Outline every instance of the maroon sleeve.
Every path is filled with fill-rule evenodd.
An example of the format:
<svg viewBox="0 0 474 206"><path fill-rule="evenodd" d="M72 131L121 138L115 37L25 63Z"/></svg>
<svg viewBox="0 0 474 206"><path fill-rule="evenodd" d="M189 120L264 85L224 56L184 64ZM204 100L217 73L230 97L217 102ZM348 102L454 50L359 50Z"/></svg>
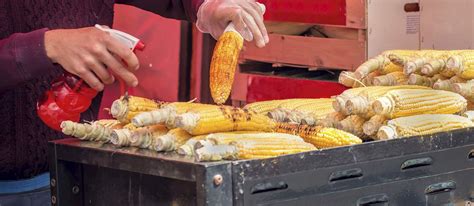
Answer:
<svg viewBox="0 0 474 206"><path fill-rule="evenodd" d="M47 56L44 46L44 35L47 29L41 29L26 33L15 33L5 39L0 39L0 70L2 77L0 83L0 91L4 91L17 85L28 81L53 69L57 69Z"/></svg>
<svg viewBox="0 0 474 206"><path fill-rule="evenodd" d="M197 10L204 0L116 0L116 3L126 4L140 8L160 15L164 17L190 21L195 22L197 17L196 18Z"/></svg>

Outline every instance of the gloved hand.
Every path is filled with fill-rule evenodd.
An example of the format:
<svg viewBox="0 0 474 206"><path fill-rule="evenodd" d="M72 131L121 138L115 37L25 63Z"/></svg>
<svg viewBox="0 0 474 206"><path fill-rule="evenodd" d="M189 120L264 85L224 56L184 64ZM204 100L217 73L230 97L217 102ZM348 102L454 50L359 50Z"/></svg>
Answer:
<svg viewBox="0 0 474 206"><path fill-rule="evenodd" d="M269 39L266 28L263 21L263 17L264 9L254 0L205 0L203 4L200 7L197 14L197 28L204 33L210 33L217 40L231 21L234 25L236 30L242 35L245 40L250 41L255 40L256 45L259 47L264 47L269 41Z"/></svg>

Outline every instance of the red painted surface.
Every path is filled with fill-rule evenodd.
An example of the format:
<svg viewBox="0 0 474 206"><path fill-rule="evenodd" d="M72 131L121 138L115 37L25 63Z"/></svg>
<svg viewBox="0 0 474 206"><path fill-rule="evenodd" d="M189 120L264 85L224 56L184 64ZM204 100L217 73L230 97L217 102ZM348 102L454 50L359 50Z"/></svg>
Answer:
<svg viewBox="0 0 474 206"><path fill-rule="evenodd" d="M259 101L283 99L294 98L328 98L341 93L347 89L346 87L338 83L325 81L298 79L266 76L254 75L249 75L248 84L247 103Z"/></svg>
<svg viewBox="0 0 474 206"><path fill-rule="evenodd" d="M180 40L180 21L164 18L152 13L141 10L134 7L116 4L115 8L114 29L121 30L135 36L143 41L146 45L145 50L136 52L140 62L140 68L135 73L139 81L139 85L133 89L134 95L165 101L178 101ZM118 80L115 83L106 87L104 91L99 118L110 118L109 114L103 108L109 108L114 100L120 97L120 86Z"/></svg>
<svg viewBox="0 0 474 206"><path fill-rule="evenodd" d="M257 0L266 6L265 20L274 21L296 22L305 23L327 24L334 25L346 25L346 0Z"/></svg>

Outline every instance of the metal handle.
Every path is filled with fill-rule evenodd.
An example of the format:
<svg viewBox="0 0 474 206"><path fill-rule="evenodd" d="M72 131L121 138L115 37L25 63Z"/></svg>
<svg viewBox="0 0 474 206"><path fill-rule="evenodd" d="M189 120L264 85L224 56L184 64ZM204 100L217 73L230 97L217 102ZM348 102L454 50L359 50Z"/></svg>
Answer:
<svg viewBox="0 0 474 206"><path fill-rule="evenodd" d="M409 12L420 12L420 7L419 3L408 3L404 5L404 11L408 13Z"/></svg>
<svg viewBox="0 0 474 206"><path fill-rule="evenodd" d="M406 161L401 165L401 169L403 170L420 167L431 165L433 163L433 159L429 157L425 157L427 158L423 158L411 159Z"/></svg>
<svg viewBox="0 0 474 206"><path fill-rule="evenodd" d="M428 186L425 190L425 194L429 195L439 193L445 192L449 192L456 189L456 183L453 181L447 181L449 182L445 182L433 184Z"/></svg>
<svg viewBox="0 0 474 206"><path fill-rule="evenodd" d="M362 169L358 168L354 168L356 169L351 169L342 171L338 171L334 172L330 175L329 180L331 182L340 181L349 179L358 178L363 176Z"/></svg>
<svg viewBox="0 0 474 206"><path fill-rule="evenodd" d="M468 159L474 159L474 150L471 150L468 155Z"/></svg>
<svg viewBox="0 0 474 206"><path fill-rule="evenodd" d="M287 189L288 187L287 183L280 181L281 182L273 183L269 182L265 183L260 183L256 185L251 188L251 194L256 194L261 193L270 192L274 191Z"/></svg>
<svg viewBox="0 0 474 206"><path fill-rule="evenodd" d="M360 198L357 202L357 205L360 206L369 206L375 204L388 203L389 201L389 199L387 195L385 194L377 194L379 195L374 195Z"/></svg>

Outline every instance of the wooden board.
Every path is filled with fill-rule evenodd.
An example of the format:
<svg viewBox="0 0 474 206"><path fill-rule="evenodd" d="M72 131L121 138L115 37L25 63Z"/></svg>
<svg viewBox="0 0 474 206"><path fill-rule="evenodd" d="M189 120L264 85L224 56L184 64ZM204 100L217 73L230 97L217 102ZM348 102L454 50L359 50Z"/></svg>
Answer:
<svg viewBox="0 0 474 206"><path fill-rule="evenodd" d="M473 49L474 27L474 2L471 0L421 0L420 3L422 9L421 14L421 49Z"/></svg>
<svg viewBox="0 0 474 206"><path fill-rule="evenodd" d="M346 0L346 26L350 28L366 29L367 28L366 19L366 14L367 0Z"/></svg>
<svg viewBox="0 0 474 206"><path fill-rule="evenodd" d="M253 43L246 43L244 50L241 56L242 59L273 63L296 65L303 65L309 67L321 67L344 70L353 70L359 65L365 61L366 57L365 53L366 49L366 45L364 41L310 37L292 36L272 34L270 36L270 42L266 47L261 49L256 47Z"/></svg>

